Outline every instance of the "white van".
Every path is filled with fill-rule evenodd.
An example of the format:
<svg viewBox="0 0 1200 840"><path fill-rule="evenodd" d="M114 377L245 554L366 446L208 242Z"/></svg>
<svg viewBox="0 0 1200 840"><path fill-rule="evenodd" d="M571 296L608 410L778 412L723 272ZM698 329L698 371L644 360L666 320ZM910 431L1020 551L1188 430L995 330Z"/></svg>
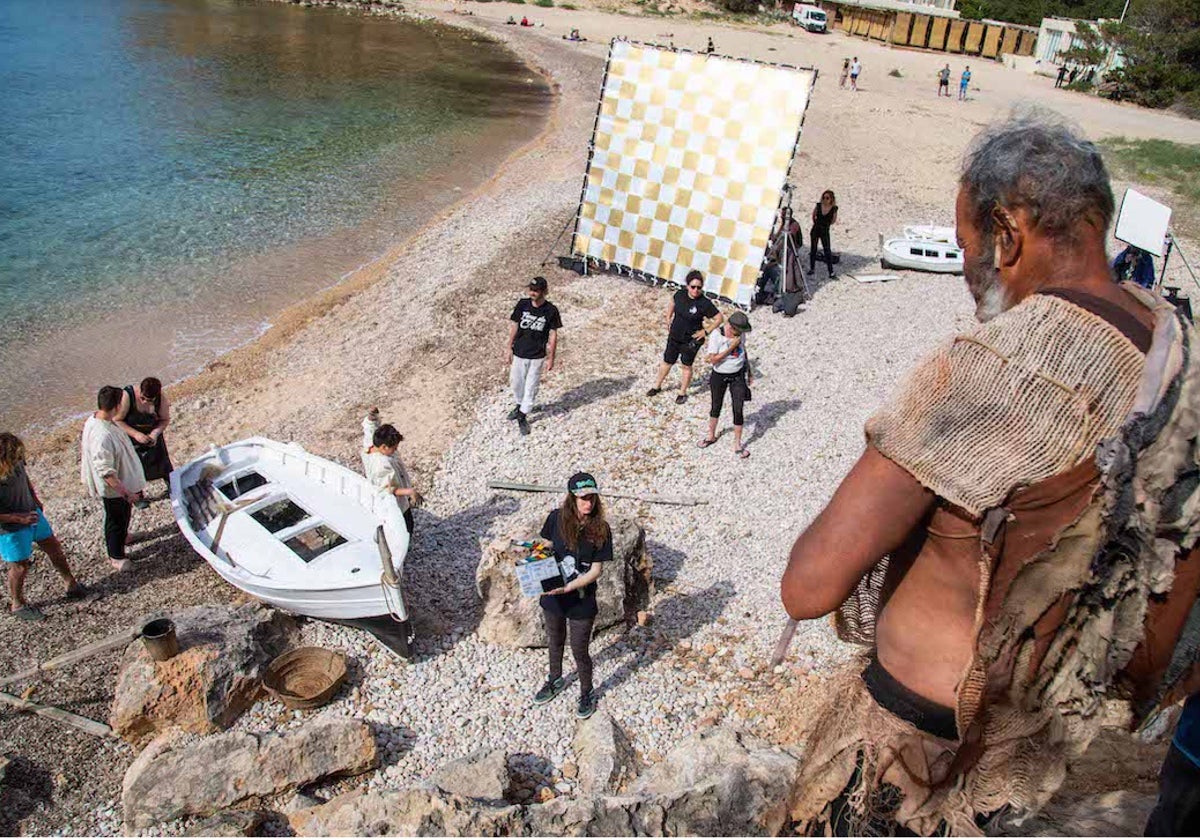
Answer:
<svg viewBox="0 0 1200 840"><path fill-rule="evenodd" d="M827 28L827 17L826 12L812 5L802 4L797 4L794 8L792 13L793 21L810 32L825 32Z"/></svg>

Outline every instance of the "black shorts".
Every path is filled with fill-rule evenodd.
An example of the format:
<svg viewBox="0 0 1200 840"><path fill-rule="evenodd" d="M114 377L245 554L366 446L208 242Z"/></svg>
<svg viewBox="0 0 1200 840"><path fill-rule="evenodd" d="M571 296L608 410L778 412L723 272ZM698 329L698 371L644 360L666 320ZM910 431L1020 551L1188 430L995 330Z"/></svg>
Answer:
<svg viewBox="0 0 1200 840"><path fill-rule="evenodd" d="M663 356L663 361L671 366L677 361L688 367L692 366L703 342L691 338L682 341L669 336Z"/></svg>
<svg viewBox="0 0 1200 840"><path fill-rule="evenodd" d="M939 80L939 87L944 87L948 88L949 86L949 81L947 80Z"/></svg>

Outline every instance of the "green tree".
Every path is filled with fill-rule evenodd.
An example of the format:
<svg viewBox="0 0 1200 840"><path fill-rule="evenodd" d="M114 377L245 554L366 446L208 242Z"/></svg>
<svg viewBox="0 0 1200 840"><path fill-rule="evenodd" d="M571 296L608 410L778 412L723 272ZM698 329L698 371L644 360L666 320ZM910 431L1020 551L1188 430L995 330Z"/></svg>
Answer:
<svg viewBox="0 0 1200 840"><path fill-rule="evenodd" d="M1083 67L1096 67L1103 64L1109 53L1111 48L1104 35L1095 27L1081 21L1077 25L1070 49L1059 52L1058 57L1058 62Z"/></svg>
<svg viewBox="0 0 1200 840"><path fill-rule="evenodd" d="M1110 82L1119 85L1134 102L1150 107L1159 108L1174 105L1190 115L1200 117L1200 0L1136 0L1131 6L1124 22L1112 22L1103 26L1103 36L1120 50L1124 67L1110 76Z"/></svg>

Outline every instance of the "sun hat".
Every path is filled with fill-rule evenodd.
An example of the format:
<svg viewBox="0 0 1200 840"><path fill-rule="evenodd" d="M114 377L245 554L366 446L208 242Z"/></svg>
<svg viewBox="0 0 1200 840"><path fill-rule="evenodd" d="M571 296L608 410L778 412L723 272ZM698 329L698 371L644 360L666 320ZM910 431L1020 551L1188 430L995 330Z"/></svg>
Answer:
<svg viewBox="0 0 1200 840"><path fill-rule="evenodd" d="M548 283L545 277L537 276L532 279L528 284L528 288L533 290L546 291L548 288Z"/></svg>
<svg viewBox="0 0 1200 840"><path fill-rule="evenodd" d="M747 333L752 331L752 326L746 313L739 311L732 313L729 319L729 324L742 333Z"/></svg>
<svg viewBox="0 0 1200 840"><path fill-rule="evenodd" d="M572 475L568 482L568 491L577 497L589 495L598 494L599 490L596 480L591 474L584 472L580 472Z"/></svg>

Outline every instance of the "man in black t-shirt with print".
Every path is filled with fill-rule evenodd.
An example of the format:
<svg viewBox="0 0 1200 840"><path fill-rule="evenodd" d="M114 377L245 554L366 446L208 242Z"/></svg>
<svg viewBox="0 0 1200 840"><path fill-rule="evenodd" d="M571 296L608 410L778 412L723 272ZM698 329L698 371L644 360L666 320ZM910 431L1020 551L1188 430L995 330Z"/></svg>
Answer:
<svg viewBox="0 0 1200 840"><path fill-rule="evenodd" d="M666 311L666 320L668 335L666 346L655 384L646 394L652 397L660 393L666 377L675 362L679 361L682 366L682 380L676 403L686 403L688 389L693 375L692 365L708 331L704 327L704 319L715 318L712 329L718 328L724 319L723 315L703 293L703 275L698 270L693 270L687 275L685 288L674 293Z"/></svg>
<svg viewBox="0 0 1200 840"><path fill-rule="evenodd" d="M562 325L558 309L546 299L548 284L545 277L532 278L528 286L529 296L520 300L511 314L507 355L507 360L510 365L510 383L516 405L507 417L511 420L516 420L521 434L528 435L530 430L527 417L533 406L540 384L540 378L544 368L547 373L553 369L557 343L557 331Z"/></svg>

